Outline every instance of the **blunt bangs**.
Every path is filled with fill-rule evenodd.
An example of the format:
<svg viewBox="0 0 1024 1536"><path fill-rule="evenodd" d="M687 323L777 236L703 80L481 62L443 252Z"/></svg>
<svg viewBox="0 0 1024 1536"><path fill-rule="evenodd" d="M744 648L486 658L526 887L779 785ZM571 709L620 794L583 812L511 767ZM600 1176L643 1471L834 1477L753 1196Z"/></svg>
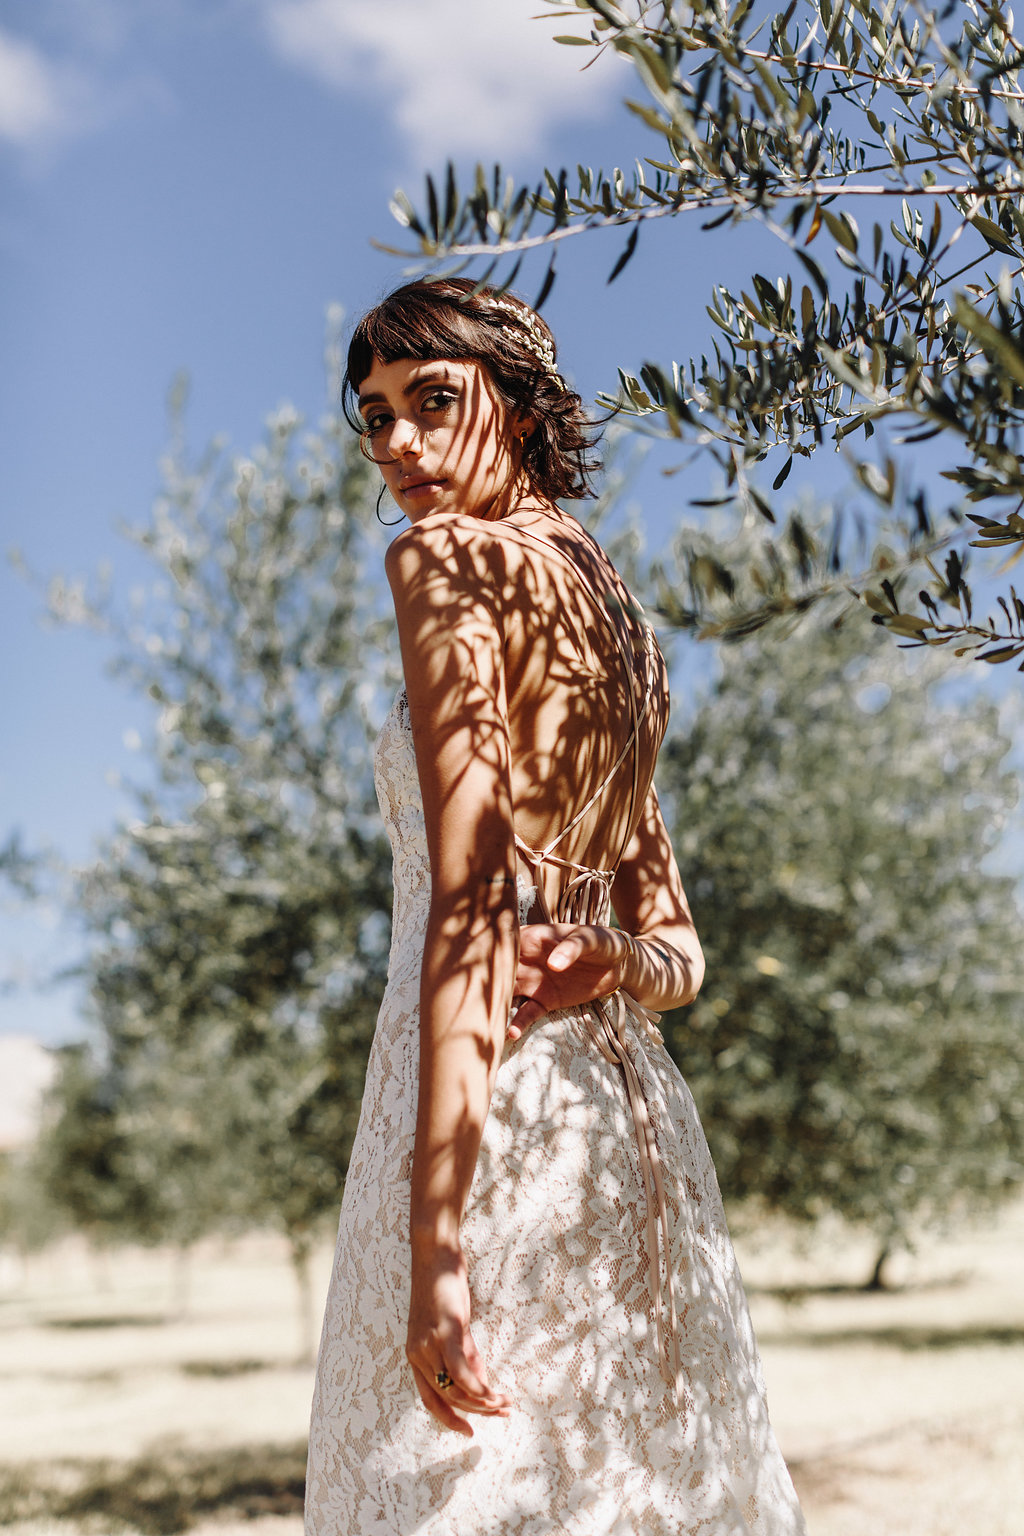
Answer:
<svg viewBox="0 0 1024 1536"><path fill-rule="evenodd" d="M501 401L513 417L530 416L537 422L523 453L523 465L534 488L552 500L594 496L590 477L602 467L591 453L601 433L588 418L579 395L567 387L553 367L554 342L545 321L514 295L497 294L462 277L409 282L387 296L358 322L349 344L342 387L342 409L348 424L359 434L365 427L358 410L358 391L376 362L386 365L400 360L473 362L485 366ZM551 340L547 359L538 354L538 338ZM530 319L518 323L510 299Z"/></svg>
<svg viewBox="0 0 1024 1536"><path fill-rule="evenodd" d="M480 345L480 323L439 287L436 298L429 293L430 284L424 284L411 294L408 288L399 289L366 314L355 329L348 349L343 398L344 415L354 430L361 431L363 426L356 403L360 387L376 362L387 364L401 360L428 361L434 359L446 361L467 360L489 362L488 350Z"/></svg>

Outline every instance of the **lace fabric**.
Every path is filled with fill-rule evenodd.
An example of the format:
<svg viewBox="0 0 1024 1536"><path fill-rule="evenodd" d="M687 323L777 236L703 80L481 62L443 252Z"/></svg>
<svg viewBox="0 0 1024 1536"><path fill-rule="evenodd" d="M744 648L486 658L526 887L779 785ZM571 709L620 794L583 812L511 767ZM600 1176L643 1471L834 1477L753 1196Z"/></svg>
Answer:
<svg viewBox="0 0 1024 1536"><path fill-rule="evenodd" d="M618 1031L644 1100L659 1158L667 1208L668 1244L659 1258L675 1276L679 1393L663 1378L650 1292L644 1180L624 1072L597 1047L584 1009L548 1015L504 1050L462 1232L471 1281L474 1333L492 1376L514 1399L509 1420L476 1418L471 1443L440 1429L418 1402L404 1354L409 1272L407 1232L417 1089L419 975L431 884L408 709L401 693L377 741L377 786L395 857L394 925L389 979L372 1048L361 1115L346 1185L319 1359L311 1428L307 1499L308 1536L660 1536L801 1536L805 1525L769 1423L760 1365L711 1161L691 1095L655 1035L624 1018ZM530 910L532 887L520 880L521 912Z"/></svg>

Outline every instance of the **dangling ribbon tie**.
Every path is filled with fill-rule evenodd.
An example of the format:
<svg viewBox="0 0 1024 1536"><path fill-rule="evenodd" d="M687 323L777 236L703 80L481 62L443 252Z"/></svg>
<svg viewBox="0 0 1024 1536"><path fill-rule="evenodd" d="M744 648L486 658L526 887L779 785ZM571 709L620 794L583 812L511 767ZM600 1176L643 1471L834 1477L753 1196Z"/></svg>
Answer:
<svg viewBox="0 0 1024 1536"><path fill-rule="evenodd" d="M660 1371L679 1402L681 1379L676 1303L666 1199L658 1149L639 1077L627 1047L626 1021L660 1045L664 1040L657 1026L661 1016L649 1010L621 989L588 1005L588 1021L597 1047L608 1062L619 1066L623 1076L634 1124L646 1203L646 1240L650 1294L655 1322ZM665 1328L665 1297L662 1284L659 1228L664 1256L665 1283L668 1305L668 1337Z"/></svg>

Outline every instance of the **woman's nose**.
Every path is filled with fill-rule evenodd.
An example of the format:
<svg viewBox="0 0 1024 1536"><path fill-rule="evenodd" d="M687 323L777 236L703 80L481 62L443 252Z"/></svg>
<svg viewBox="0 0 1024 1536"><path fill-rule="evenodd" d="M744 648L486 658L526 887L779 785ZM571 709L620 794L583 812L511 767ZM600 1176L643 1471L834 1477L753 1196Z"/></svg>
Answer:
<svg viewBox="0 0 1024 1536"><path fill-rule="evenodd" d="M391 426L388 444L389 454L395 458L401 457L420 445L420 428L414 421L406 417L396 417Z"/></svg>

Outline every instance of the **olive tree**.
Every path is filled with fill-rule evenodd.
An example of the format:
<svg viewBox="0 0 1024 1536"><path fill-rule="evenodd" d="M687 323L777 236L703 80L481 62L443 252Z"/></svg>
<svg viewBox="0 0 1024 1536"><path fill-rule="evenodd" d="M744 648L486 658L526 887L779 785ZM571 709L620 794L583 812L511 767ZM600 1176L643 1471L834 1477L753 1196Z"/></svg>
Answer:
<svg viewBox="0 0 1024 1536"><path fill-rule="evenodd" d="M574 23L553 38L582 57L611 50L632 66L638 142L622 148L633 168L549 167L530 185L479 167L470 185L460 184L451 166L417 201L397 194L392 211L415 240L411 252L432 266L471 262L483 281L512 282L526 254L540 250L548 261L537 302L551 290L558 255L595 230L620 227L627 237L609 275L623 286L622 303L643 304L643 294L628 291L628 265L647 224L674 218L690 243L701 229L755 222L780 240L779 271L753 273L737 293L720 286L707 296L708 338L699 357L624 361L606 402L710 456L722 473L724 502L768 526L761 547L742 546L762 588L750 607L729 601L735 575L728 562L683 561L684 603L665 592L668 615L709 635L733 636L827 600L866 603L878 623L918 644L947 645L992 663L1024 655L1024 604L1008 581L980 586L991 616L976 613L967 572L970 547L1013 556L1024 546L1022 271L1024 267L1024 100L1018 75L1024 52L1009 6L980 0L793 0L779 11L751 0L547 0L552 16ZM782 487L795 464L829 446L851 450L860 486L891 526L877 549L843 536L816 538L798 519L785 536L773 535ZM952 500L915 481L916 445L928 442L928 462L955 486Z"/></svg>
<svg viewBox="0 0 1024 1536"><path fill-rule="evenodd" d="M810 1223L831 1212L875 1235L878 1283L886 1256L921 1227L994 1206L1024 1184L1024 970L1014 878L987 870L984 857L998 850L1017 791L1006 736L991 702L943 699L935 666L906 671L903 657L876 634L872 645L846 627L813 629L798 646L771 634L723 650L721 675L692 722L669 737L658 780L709 966L696 1004L668 1021L667 1039L698 1100L726 1198Z"/></svg>
<svg viewBox="0 0 1024 1536"><path fill-rule="evenodd" d="M111 630L121 672L154 702L158 716L149 751L154 781L139 794L138 818L119 829L77 887L92 946L86 966L93 1031L92 1048L68 1055L48 1152L60 1188L59 1170L90 1169L87 1204L100 1192L126 1234L187 1244L211 1226L273 1221L287 1234L308 1313L308 1258L317 1225L339 1200L386 959L390 905L390 859L372 795L370 739L395 671L391 626L382 598L371 473L342 422L333 415L313 434L287 409L272 418L258 450L243 460L216 449L194 464L179 440L164 465L165 486L150 523L132 535L157 566L157 582L126 616L73 583L56 583L50 603L59 618L89 618Z"/></svg>

